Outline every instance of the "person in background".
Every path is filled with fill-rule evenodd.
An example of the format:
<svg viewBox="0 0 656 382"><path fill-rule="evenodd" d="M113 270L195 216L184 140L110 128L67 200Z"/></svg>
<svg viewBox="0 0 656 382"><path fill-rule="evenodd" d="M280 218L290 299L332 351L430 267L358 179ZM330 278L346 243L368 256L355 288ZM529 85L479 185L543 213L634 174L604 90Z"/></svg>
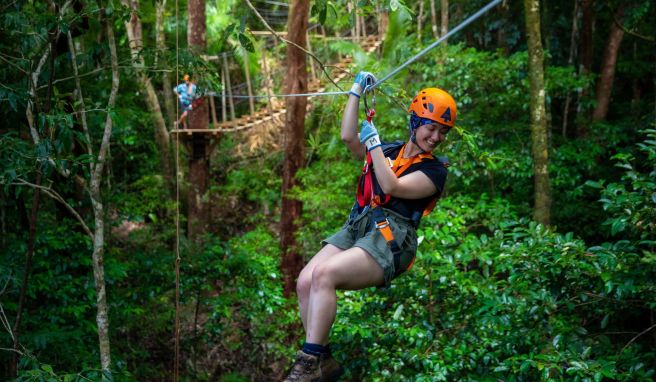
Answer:
<svg viewBox="0 0 656 382"><path fill-rule="evenodd" d="M180 106L180 110L181 114L179 119L176 123L176 127L182 126L183 129L187 129L188 127L186 119L187 119L188 113L192 110L193 106L193 102L196 96L196 92L197 88L195 83L191 80L189 74L185 74L183 77L184 82L176 86L173 90L177 96L179 100Z"/></svg>
<svg viewBox="0 0 656 382"><path fill-rule="evenodd" d="M416 230L421 217L432 210L445 185L448 163L443 159L433 156L432 152L442 142L455 123L457 110L455 101L446 91L436 88L425 88L420 91L409 106L409 140L390 143L381 142L378 132L370 120L363 121L358 135L358 114L360 95L377 82L375 77L369 72L361 72L356 76L343 116L341 127L341 138L352 153L359 159L366 159L356 194L356 201L346 222L342 229L322 242L323 247L302 270L297 281L297 292L302 323L306 333L305 341L285 382L316 382L337 381L344 371L332 356L329 347L329 334L336 316L337 301L336 290L359 290L364 288L389 286L392 280L411 268L415 258L418 244Z"/></svg>

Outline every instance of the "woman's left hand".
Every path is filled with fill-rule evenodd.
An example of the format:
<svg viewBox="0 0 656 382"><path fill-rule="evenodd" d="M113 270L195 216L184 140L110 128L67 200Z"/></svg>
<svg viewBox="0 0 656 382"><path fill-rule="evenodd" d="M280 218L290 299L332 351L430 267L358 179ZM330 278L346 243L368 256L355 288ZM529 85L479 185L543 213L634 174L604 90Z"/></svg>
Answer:
<svg viewBox="0 0 656 382"><path fill-rule="evenodd" d="M360 142L365 145L369 152L377 147L381 146L380 138L377 130L374 126L372 122L366 120L362 122L360 134Z"/></svg>

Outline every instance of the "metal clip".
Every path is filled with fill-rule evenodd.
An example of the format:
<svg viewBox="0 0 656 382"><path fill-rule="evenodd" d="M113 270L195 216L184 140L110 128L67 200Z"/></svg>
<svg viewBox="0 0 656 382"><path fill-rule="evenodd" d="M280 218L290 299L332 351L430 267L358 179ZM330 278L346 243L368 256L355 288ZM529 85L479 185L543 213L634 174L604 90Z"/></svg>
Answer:
<svg viewBox="0 0 656 382"><path fill-rule="evenodd" d="M371 89L371 84L364 89L363 94L365 111L368 123L369 122L371 122L372 118L375 114L375 110L376 102L375 94L373 89ZM371 98L372 106L370 109L367 100L367 93L371 93Z"/></svg>

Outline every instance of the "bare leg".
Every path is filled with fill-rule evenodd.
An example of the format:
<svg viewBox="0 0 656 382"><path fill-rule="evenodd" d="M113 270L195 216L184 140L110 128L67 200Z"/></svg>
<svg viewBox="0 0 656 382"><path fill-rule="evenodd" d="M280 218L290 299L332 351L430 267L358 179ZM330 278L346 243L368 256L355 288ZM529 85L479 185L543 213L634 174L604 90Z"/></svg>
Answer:
<svg viewBox="0 0 656 382"><path fill-rule="evenodd" d="M334 321L336 313L336 289L354 290L381 285L384 281L384 272L378 263L364 250L358 247L354 247L334 255L316 265L313 269L307 315L306 342L324 345L328 343L330 329Z"/></svg>
<svg viewBox="0 0 656 382"><path fill-rule="evenodd" d="M310 291L312 280L312 272L317 265L325 261L334 255L342 251L343 250L331 244L327 244L312 258L299 274L296 288L298 297L300 314L304 329L307 330L307 314Z"/></svg>
<svg viewBox="0 0 656 382"><path fill-rule="evenodd" d="M183 129L187 129L187 125L186 118L188 114L188 112L189 111L185 110L180 117L179 122L178 120L178 125L182 124L183 128Z"/></svg>

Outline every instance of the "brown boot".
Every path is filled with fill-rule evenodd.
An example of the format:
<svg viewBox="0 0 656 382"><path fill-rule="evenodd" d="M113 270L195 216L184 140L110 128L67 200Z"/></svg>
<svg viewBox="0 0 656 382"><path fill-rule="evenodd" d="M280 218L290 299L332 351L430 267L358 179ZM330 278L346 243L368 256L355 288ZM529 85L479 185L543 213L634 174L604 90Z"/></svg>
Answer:
<svg viewBox="0 0 656 382"><path fill-rule="evenodd" d="M336 382L343 373L343 369L335 360L330 353L319 357L308 354L302 351L298 351L296 359L288 376L283 382Z"/></svg>

